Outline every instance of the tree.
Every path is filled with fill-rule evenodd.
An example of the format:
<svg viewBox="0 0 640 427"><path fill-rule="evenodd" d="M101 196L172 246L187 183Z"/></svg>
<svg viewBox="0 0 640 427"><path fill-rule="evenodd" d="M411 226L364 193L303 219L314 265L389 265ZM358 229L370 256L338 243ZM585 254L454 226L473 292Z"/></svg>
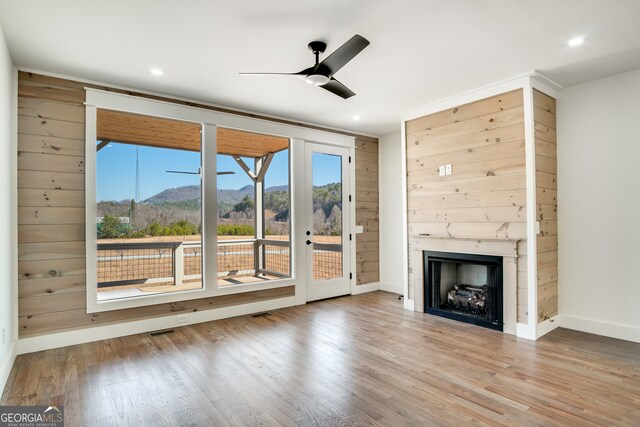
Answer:
<svg viewBox="0 0 640 427"><path fill-rule="evenodd" d="M275 216L275 221L284 222L288 221L289 217L289 208L287 208L283 210L278 212Z"/></svg>
<svg viewBox="0 0 640 427"><path fill-rule="evenodd" d="M319 208L323 209L325 216L329 216L334 205L338 205L338 207L342 208L342 187L341 183L330 183L322 186L315 186L313 189L313 206L314 212Z"/></svg>
<svg viewBox="0 0 640 427"><path fill-rule="evenodd" d="M181 220L171 225L170 230L171 228L171 235L182 235L184 236L189 235L193 235L197 234L197 227L193 224L185 220Z"/></svg>
<svg viewBox="0 0 640 427"><path fill-rule="evenodd" d="M314 234L319 235L324 235L324 233L326 229L326 217L324 211L321 209L317 209L314 213L314 220L313 218L314 226Z"/></svg>
<svg viewBox="0 0 640 427"><path fill-rule="evenodd" d="M334 236L341 234L342 226L342 215L341 210L337 205L333 205L330 215L327 220L328 231L330 235Z"/></svg>
<svg viewBox="0 0 640 427"><path fill-rule="evenodd" d="M288 217L289 203L289 191L274 191L266 192L264 198L264 205L265 209L271 210L277 213L281 213L286 211Z"/></svg>
<svg viewBox="0 0 640 427"><path fill-rule="evenodd" d="M160 236L164 235L164 227L158 222L156 221L152 221L147 228L147 233L151 236Z"/></svg>
<svg viewBox="0 0 640 427"><path fill-rule="evenodd" d="M136 212L136 204L134 199L131 199L129 207L128 215L130 219L130 223L135 226L136 222L135 220Z"/></svg>
<svg viewBox="0 0 640 427"><path fill-rule="evenodd" d="M247 195L238 203L234 206L233 210L236 212L249 212L253 211L255 204L254 206L254 201Z"/></svg>
<svg viewBox="0 0 640 427"><path fill-rule="evenodd" d="M118 217L113 216L109 215L104 215L102 222L98 226L98 238L103 239L117 238L121 236L126 233L126 229L120 221Z"/></svg>

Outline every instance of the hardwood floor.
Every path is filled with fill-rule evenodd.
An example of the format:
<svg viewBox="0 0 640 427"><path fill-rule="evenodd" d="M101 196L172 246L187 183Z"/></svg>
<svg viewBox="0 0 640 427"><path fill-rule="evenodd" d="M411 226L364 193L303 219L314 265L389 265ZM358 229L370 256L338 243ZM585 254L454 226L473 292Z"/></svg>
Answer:
<svg viewBox="0 0 640 427"><path fill-rule="evenodd" d="M640 425L640 345L561 329L534 343L497 332L404 310L394 294L379 292L314 302L308 305L275 311L263 316L246 316L178 328L172 333L154 336L143 334L19 356L16 361L0 404L56 404L65 406L66 425L109 426L140 425L160 426L287 425L568 425Z"/></svg>

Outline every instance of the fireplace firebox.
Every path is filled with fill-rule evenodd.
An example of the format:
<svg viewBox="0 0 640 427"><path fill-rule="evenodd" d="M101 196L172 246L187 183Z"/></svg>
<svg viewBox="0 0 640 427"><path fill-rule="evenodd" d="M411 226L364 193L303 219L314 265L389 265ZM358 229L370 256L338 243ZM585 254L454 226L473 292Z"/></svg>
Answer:
<svg viewBox="0 0 640 427"><path fill-rule="evenodd" d="M425 312L436 315L501 331L503 330L503 304L502 300L503 284L503 257L471 254L428 251L423 251L424 261L424 296Z"/></svg>

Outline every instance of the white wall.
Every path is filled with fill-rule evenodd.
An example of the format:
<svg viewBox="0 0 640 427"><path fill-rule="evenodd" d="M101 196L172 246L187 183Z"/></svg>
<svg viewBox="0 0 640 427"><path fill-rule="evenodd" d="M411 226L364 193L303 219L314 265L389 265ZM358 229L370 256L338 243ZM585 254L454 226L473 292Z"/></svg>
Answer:
<svg viewBox="0 0 640 427"><path fill-rule="evenodd" d="M403 253L406 249L403 244L402 225L403 221L402 202L403 195L402 178L402 157L401 134L398 132L383 136L379 140L379 166L380 254L380 285L382 290L403 294L403 275L407 267L403 262Z"/></svg>
<svg viewBox="0 0 640 427"><path fill-rule="evenodd" d="M14 220L15 198L15 163L16 151L14 147L15 121L15 92L13 64L0 27L0 235L6 237L0 241L0 393L1 395L14 358L14 339L15 321L13 309L14 303L14 279L16 275L14 269L16 248Z"/></svg>
<svg viewBox="0 0 640 427"><path fill-rule="evenodd" d="M558 102L557 120L558 124L559 307L562 326L594 333L640 342L640 70L625 73L571 87L565 90Z"/></svg>

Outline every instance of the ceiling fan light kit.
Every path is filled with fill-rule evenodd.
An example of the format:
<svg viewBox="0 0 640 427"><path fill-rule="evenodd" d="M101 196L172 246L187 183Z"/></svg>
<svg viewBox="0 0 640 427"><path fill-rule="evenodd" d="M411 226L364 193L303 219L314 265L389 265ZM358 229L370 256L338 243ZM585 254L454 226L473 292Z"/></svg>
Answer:
<svg viewBox="0 0 640 427"><path fill-rule="evenodd" d="M321 86L326 84L330 81L329 77L326 76L321 74L311 74L307 76L306 75L305 81L309 84L317 86Z"/></svg>
<svg viewBox="0 0 640 427"><path fill-rule="evenodd" d="M350 39L322 61L320 62L319 57L326 49L326 43L319 41L313 41L308 44L308 48L315 56L315 65L296 73L239 73L242 75L276 75L305 76L305 80L308 84L318 86L343 98L347 99L356 94L354 92L334 78L333 75L357 55L371 43L360 35L356 34Z"/></svg>

